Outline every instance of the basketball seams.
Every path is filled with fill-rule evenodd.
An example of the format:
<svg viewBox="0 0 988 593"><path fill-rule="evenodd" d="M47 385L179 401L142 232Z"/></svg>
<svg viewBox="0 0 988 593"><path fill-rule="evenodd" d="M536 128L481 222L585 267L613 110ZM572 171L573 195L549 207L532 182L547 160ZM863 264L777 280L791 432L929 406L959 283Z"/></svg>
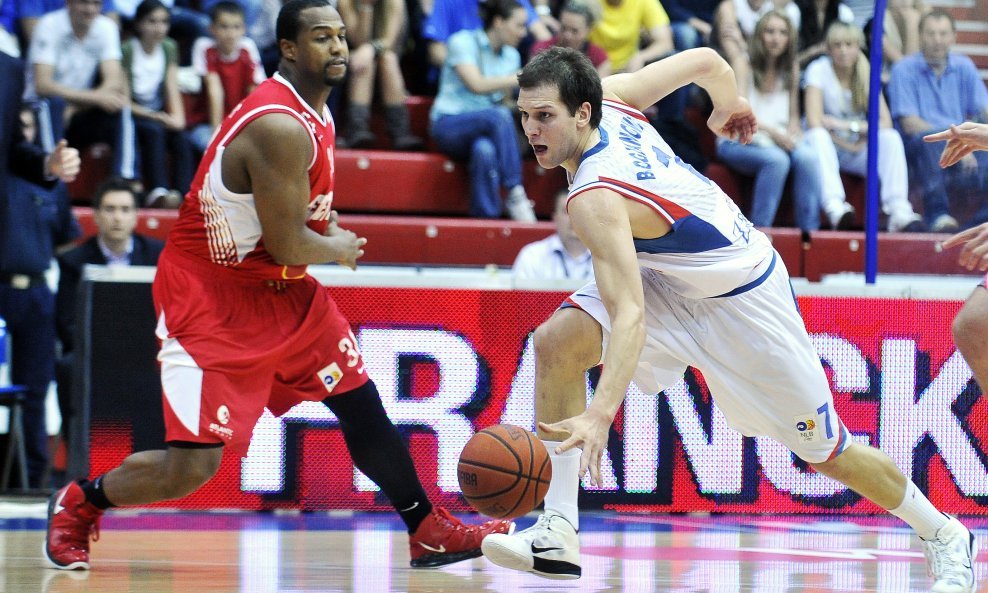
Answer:
<svg viewBox="0 0 988 593"><path fill-rule="evenodd" d="M459 472L462 496L481 513L494 517L513 517L523 515L537 507L544 497L551 479L551 462L546 449L532 432L520 427L502 424L485 428L474 435L461 452L459 463ZM464 477L473 475L472 481L464 482ZM527 449L522 441L527 440Z"/></svg>

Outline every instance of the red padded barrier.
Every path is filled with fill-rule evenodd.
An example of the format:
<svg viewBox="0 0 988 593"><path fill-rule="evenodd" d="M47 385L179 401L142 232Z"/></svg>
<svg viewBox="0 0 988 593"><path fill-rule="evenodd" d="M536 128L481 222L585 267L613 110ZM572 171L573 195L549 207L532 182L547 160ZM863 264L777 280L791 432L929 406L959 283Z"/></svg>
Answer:
<svg viewBox="0 0 988 593"><path fill-rule="evenodd" d="M341 225L369 239L363 263L441 265L495 265L509 266L523 245L546 237L555 230L549 221L528 225L507 220L343 214L340 218ZM761 228L770 238L792 277L804 276L817 282L823 275L847 271L863 272L864 233L823 231L812 233L808 244L803 245L800 230L787 228ZM882 233L879 238L879 272L884 273L950 274L971 274L956 264L957 250L939 253L936 246L948 235ZM177 217L177 211L169 210L141 209L139 214L137 231L164 240ZM92 208L76 206L73 210L82 227L85 237L96 233Z"/></svg>
<svg viewBox="0 0 988 593"><path fill-rule="evenodd" d="M949 235L900 233L895 234L881 233L879 237L878 254L878 273L918 274L953 274L970 275L971 273L957 264L958 250L939 251L939 244ZM823 275L844 272L864 273L865 234L858 232L844 232L826 231L812 233L810 244L804 253L804 276L811 281L819 281Z"/></svg>
<svg viewBox="0 0 988 593"><path fill-rule="evenodd" d="M334 192L334 207L343 212L376 212L380 213L466 215L468 210L469 190L468 178L463 164L454 162L441 154L341 149L336 152L336 188Z"/></svg>

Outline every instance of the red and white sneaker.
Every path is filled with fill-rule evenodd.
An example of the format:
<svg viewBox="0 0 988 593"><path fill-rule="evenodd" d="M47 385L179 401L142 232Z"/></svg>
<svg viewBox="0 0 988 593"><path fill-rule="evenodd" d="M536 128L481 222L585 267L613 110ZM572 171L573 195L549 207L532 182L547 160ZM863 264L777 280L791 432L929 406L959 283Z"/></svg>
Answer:
<svg viewBox="0 0 988 593"><path fill-rule="evenodd" d="M437 567L464 560L481 556L481 542L486 535L496 533L513 533L514 523L508 520L492 520L479 525L466 525L453 516L445 508L435 507L409 538L411 560L410 565L417 568L428 567Z"/></svg>
<svg viewBox="0 0 988 593"><path fill-rule="evenodd" d="M48 521L46 539L44 545L45 557L50 566L62 570L90 569L89 559L90 537L94 542L99 538L99 523L103 511L88 502L78 483L71 482L50 497L48 508Z"/></svg>

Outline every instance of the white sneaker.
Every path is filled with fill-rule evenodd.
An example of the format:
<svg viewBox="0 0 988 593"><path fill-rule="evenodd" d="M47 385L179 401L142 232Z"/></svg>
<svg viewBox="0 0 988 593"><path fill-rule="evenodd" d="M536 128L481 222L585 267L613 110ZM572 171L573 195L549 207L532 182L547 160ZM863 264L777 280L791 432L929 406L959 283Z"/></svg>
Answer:
<svg viewBox="0 0 988 593"><path fill-rule="evenodd" d="M508 213L511 219L519 222L530 223L534 223L538 221L531 201L523 192L513 192L508 197L505 204Z"/></svg>
<svg viewBox="0 0 988 593"><path fill-rule="evenodd" d="M926 230L926 227L922 220L921 216L910 209L904 209L893 213L889 216L888 225L888 232L892 233L897 232L921 232Z"/></svg>
<svg viewBox="0 0 988 593"><path fill-rule="evenodd" d="M835 200L825 208L827 216L833 230L846 230L851 228L855 222L855 208L846 201L837 201Z"/></svg>
<svg viewBox="0 0 988 593"><path fill-rule="evenodd" d="M977 548L973 534L954 517L950 517L950 521L938 531L935 540L922 540L929 573L935 580L931 593L972 593L975 589L975 577L973 567L973 560L976 556Z"/></svg>
<svg viewBox="0 0 988 593"><path fill-rule="evenodd" d="M955 218L948 214L941 214L935 219L930 228L931 232L940 233L952 233L959 230L959 223Z"/></svg>
<svg viewBox="0 0 988 593"><path fill-rule="evenodd" d="M579 538L577 532L565 518L558 514L549 511L539 517L534 526L511 535L501 534L489 534L483 540L481 546L483 554L494 564L511 569L530 572L546 578L557 579L579 579L581 574Z"/></svg>

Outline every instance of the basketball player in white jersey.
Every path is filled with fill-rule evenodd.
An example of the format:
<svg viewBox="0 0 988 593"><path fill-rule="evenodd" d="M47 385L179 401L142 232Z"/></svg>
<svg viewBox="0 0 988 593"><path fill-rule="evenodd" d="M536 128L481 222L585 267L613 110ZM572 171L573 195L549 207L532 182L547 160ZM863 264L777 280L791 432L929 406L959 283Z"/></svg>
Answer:
<svg viewBox="0 0 988 593"><path fill-rule="evenodd" d="M715 108L707 124L718 134L748 142L757 127L748 103L737 94L733 70L714 51L705 48L683 52L633 73L611 76L601 83L589 61L581 53L556 47L533 58L519 76L519 108L524 129L541 167L565 167L571 184L568 209L574 229L591 252L596 281L580 289L535 332L538 431L550 452L554 472L542 515L533 527L512 535L486 535L481 549L493 563L551 578L580 577L577 496L580 477L589 471L593 483L600 484L600 464L610 427L632 379L646 393L656 393L682 379L688 365L701 370L716 404L733 428L747 435L772 436L814 467L906 521L923 539L938 593L968 593L974 590L974 537L959 521L938 511L881 450L853 443L834 407L828 380L797 310L785 266L764 234L753 228L726 194L675 156L640 111L685 84L696 83L708 92ZM602 362L603 370L591 405L585 402L585 370Z"/></svg>

